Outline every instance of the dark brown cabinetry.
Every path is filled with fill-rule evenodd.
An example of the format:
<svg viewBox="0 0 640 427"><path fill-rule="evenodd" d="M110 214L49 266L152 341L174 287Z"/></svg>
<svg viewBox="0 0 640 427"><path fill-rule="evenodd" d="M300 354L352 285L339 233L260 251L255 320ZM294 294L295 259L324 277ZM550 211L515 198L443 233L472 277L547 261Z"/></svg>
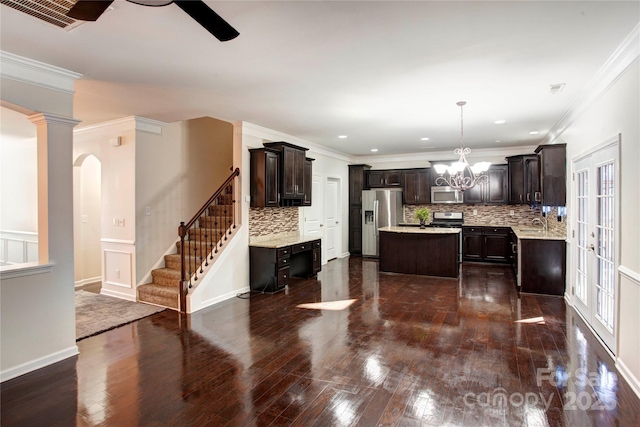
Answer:
<svg viewBox="0 0 640 427"><path fill-rule="evenodd" d="M541 204L545 206L566 206L566 144L553 144L551 145L541 145L537 147L535 151L538 155L539 161L540 184L541 194Z"/></svg>
<svg viewBox="0 0 640 427"><path fill-rule="evenodd" d="M289 284L291 277L301 277L306 278L316 275L321 269L321 240L316 240L278 248L274 248L255 246L250 246L250 289L254 291L267 292L275 292L282 289Z"/></svg>
<svg viewBox="0 0 640 427"><path fill-rule="evenodd" d="M311 206L312 202L312 162L315 160L310 158L305 158L304 166L303 183L303 201L302 206Z"/></svg>
<svg viewBox="0 0 640 427"><path fill-rule="evenodd" d="M487 172L487 179L474 187L464 192L464 204L503 204L507 203L508 197L507 191L508 187L507 165L492 165Z"/></svg>
<svg viewBox="0 0 640 427"><path fill-rule="evenodd" d="M362 191L365 187L365 173L372 167L363 163L358 165L349 165L349 252L352 254L362 254Z"/></svg>
<svg viewBox="0 0 640 427"><path fill-rule="evenodd" d="M458 277L458 259L459 237L458 233L446 234L412 233L379 232L380 244L379 271L445 277Z"/></svg>
<svg viewBox="0 0 640 427"><path fill-rule="evenodd" d="M535 205L541 201L540 193L538 159L538 155L519 155L506 158L508 165L508 182L509 186L508 195L508 204L524 204Z"/></svg>
<svg viewBox="0 0 640 427"><path fill-rule="evenodd" d="M430 194L431 184L431 170L428 168L419 169L405 170L403 180L403 193L404 203L410 205L430 204L431 200Z"/></svg>
<svg viewBox="0 0 640 427"><path fill-rule="evenodd" d="M564 240L524 239L519 239L519 245L520 250L518 263L519 267L518 282L521 292L562 296L565 290L566 258L566 244Z"/></svg>
<svg viewBox="0 0 640 427"><path fill-rule="evenodd" d="M365 172L365 188L375 188L398 187L402 186L403 170L369 170Z"/></svg>
<svg viewBox="0 0 640 427"><path fill-rule="evenodd" d="M488 227L478 226L470 227L463 227L463 259L469 261L488 261L509 262L509 235L510 229L507 227Z"/></svg>
<svg viewBox="0 0 640 427"><path fill-rule="evenodd" d="M312 163L314 159L306 158L304 153L307 149L284 142L263 143L264 148L250 149L251 157L250 165L251 171L250 183L251 199L251 207L305 206L311 206L312 200Z"/></svg>
<svg viewBox="0 0 640 427"><path fill-rule="evenodd" d="M250 173L251 178L250 193L251 198L250 207L278 207L280 194L278 185L279 177L279 151L267 148L250 149Z"/></svg>

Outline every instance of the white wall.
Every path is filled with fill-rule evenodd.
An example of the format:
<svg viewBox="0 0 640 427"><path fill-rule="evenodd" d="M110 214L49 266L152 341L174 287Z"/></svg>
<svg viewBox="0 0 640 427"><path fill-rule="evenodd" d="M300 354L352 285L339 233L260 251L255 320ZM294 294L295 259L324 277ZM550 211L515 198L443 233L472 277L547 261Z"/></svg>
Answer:
<svg viewBox="0 0 640 427"><path fill-rule="evenodd" d="M636 391L640 392L640 312L640 281L640 222L637 217L640 210L640 122L640 67L637 60L634 65L598 99L591 104L554 142L566 142L569 167L572 159L620 133L622 137L620 152L620 169L621 173L620 194L620 260L622 269L628 273L619 275L619 301L618 348L618 368L627 375L633 387L635 381ZM567 198L569 215L574 214L571 178L570 173L566 184L569 191ZM575 267L570 256L568 262L568 276L571 281Z"/></svg>
<svg viewBox="0 0 640 427"><path fill-rule="evenodd" d="M39 229L40 250L44 257L40 257L40 262L50 264L0 272L0 379L3 381L77 354L75 333L72 186L72 129L76 122L70 118L73 108L72 82L80 76L54 67L46 67L47 72L66 76L70 84L65 88L52 89L50 84L37 81L17 81L14 76L10 79L5 77L4 56L0 81L2 101L11 103L18 109L35 113L43 112L48 114L37 118L45 122L37 127L39 167L40 173L38 191ZM40 64L21 58L17 67L28 69L40 68Z"/></svg>

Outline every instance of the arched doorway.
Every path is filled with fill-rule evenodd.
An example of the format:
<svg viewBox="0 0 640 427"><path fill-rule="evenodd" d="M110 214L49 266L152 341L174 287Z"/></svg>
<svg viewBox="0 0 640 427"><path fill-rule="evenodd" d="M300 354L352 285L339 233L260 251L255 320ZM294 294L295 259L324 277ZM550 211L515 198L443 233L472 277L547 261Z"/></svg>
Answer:
<svg viewBox="0 0 640 427"><path fill-rule="evenodd" d="M101 214L102 206L102 191L101 162L92 154L81 154L74 163L74 279L76 288L82 287L92 291L99 292L102 280L102 261L101 248L102 226Z"/></svg>

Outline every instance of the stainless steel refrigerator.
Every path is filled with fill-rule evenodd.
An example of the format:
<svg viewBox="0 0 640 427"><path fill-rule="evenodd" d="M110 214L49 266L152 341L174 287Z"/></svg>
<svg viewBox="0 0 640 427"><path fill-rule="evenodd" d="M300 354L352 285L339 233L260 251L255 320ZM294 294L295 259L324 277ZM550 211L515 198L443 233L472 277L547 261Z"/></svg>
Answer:
<svg viewBox="0 0 640 427"><path fill-rule="evenodd" d="M387 226L397 226L403 219L402 189L381 189L377 190L364 190L362 193L362 245L362 256L379 257L379 228Z"/></svg>

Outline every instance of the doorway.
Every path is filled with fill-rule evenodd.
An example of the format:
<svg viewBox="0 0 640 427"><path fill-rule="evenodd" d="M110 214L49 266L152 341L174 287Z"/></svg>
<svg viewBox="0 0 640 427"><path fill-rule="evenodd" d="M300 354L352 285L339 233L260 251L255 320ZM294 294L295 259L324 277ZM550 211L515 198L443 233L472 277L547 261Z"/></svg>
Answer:
<svg viewBox="0 0 640 427"><path fill-rule="evenodd" d="M102 207L101 197L102 193L101 162L92 154L82 154L74 163L74 279L76 288L81 288L95 292L99 292L102 280L102 257L101 253L102 219L101 211Z"/></svg>
<svg viewBox="0 0 640 427"><path fill-rule="evenodd" d="M325 200L324 204L325 230L325 239L323 243L323 248L325 248L325 259L328 261L337 258L341 250L340 244L341 240L340 215L340 178L328 177L325 186Z"/></svg>
<svg viewBox="0 0 640 427"><path fill-rule="evenodd" d="M573 225L574 234L573 267L574 286L573 297L574 306L612 353L616 354L616 340L618 284L617 269L619 265L619 136L607 141L589 152L579 156L573 160L573 203L575 210Z"/></svg>

